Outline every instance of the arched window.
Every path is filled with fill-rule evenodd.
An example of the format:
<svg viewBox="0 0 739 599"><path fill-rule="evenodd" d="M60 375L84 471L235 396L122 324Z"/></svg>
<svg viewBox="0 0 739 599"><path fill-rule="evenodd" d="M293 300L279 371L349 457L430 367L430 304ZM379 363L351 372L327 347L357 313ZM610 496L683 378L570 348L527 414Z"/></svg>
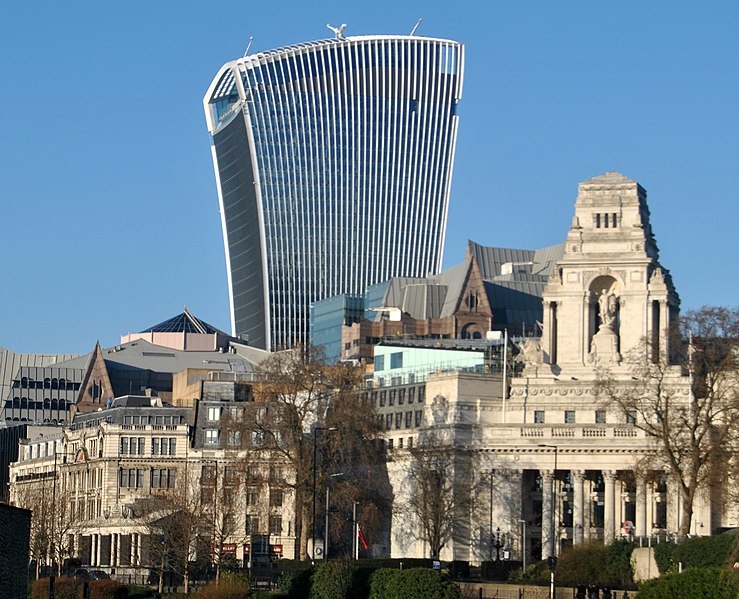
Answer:
<svg viewBox="0 0 739 599"><path fill-rule="evenodd" d="M21 388L27 388L28 386L28 378L26 377L22 377L21 380Z"/></svg>
<svg viewBox="0 0 739 599"><path fill-rule="evenodd" d="M52 378L51 381L51 388L54 389L58 389L59 387L59 383L58 379L54 378Z"/></svg>
<svg viewBox="0 0 739 599"><path fill-rule="evenodd" d="M60 378L58 383L59 385L59 389L65 390L66 388L66 379L62 378Z"/></svg>
<svg viewBox="0 0 739 599"><path fill-rule="evenodd" d="M43 408L46 409L50 409L50 399L48 398L44 398L43 403Z"/></svg>
<svg viewBox="0 0 739 599"><path fill-rule="evenodd" d="M47 377L46 379L45 377L43 384L44 388L49 389L51 384L51 379Z"/></svg>
<svg viewBox="0 0 739 599"><path fill-rule="evenodd" d="M51 400L51 410L58 410L58 403L57 399L53 398Z"/></svg>

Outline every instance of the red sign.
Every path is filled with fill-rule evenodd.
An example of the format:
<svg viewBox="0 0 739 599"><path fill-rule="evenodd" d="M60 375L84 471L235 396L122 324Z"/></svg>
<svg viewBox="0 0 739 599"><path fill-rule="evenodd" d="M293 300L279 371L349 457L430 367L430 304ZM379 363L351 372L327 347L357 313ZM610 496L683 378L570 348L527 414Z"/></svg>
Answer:
<svg viewBox="0 0 739 599"><path fill-rule="evenodd" d="M226 543L222 545L222 549L221 551L222 555L236 555L237 549L237 544L235 543Z"/></svg>
<svg viewBox="0 0 739 599"><path fill-rule="evenodd" d="M627 520L623 522L623 530L628 534L629 534L634 531L635 528L633 522L629 521L631 520Z"/></svg>
<svg viewBox="0 0 739 599"><path fill-rule="evenodd" d="M283 553L283 545L272 545L271 548L271 553L275 554L276 555L282 555Z"/></svg>

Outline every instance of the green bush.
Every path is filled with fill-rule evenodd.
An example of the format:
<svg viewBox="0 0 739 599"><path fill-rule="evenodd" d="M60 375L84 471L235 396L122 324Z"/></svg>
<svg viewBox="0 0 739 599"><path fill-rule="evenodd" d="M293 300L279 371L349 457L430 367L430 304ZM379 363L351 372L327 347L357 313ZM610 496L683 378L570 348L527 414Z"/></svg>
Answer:
<svg viewBox="0 0 739 599"><path fill-rule="evenodd" d="M739 576L727 568L691 568L682 573L670 573L644 583L640 588L637 594L637 599L729 599L739 597Z"/></svg>
<svg viewBox="0 0 739 599"><path fill-rule="evenodd" d="M95 580L89 582L90 594L90 599L121 599L127 596L125 587L115 580Z"/></svg>
<svg viewBox="0 0 739 599"><path fill-rule="evenodd" d="M673 572L677 570L678 564L682 562L684 568L720 567L726 565L730 562L735 551L738 537L735 529L716 536L687 539L679 544L665 543L654 546L655 560L661 573Z"/></svg>
<svg viewBox="0 0 739 599"><path fill-rule="evenodd" d="M200 590L197 595L199 599L254 599L255 595L251 588L250 582L248 577L242 574L227 572L223 572L220 576L218 583L212 582Z"/></svg>
<svg viewBox="0 0 739 599"><path fill-rule="evenodd" d="M452 582L443 579L439 573L434 570L419 568L403 570L377 570L372 576L370 587L370 599L460 599L461 595L458 587Z"/></svg>
<svg viewBox="0 0 739 599"><path fill-rule="evenodd" d="M348 599L354 596L350 594L355 569L352 561L348 560L335 560L321 563L316 569L311 579L310 599Z"/></svg>
<svg viewBox="0 0 739 599"><path fill-rule="evenodd" d="M82 582L70 577L60 577L55 579L55 599L77 599L82 596ZM50 580L48 577L35 580L31 586L31 599L48 599L49 595L49 584Z"/></svg>
<svg viewBox="0 0 739 599"><path fill-rule="evenodd" d="M308 599L310 594L311 584L311 578L315 569L311 567L292 570L286 573L280 578L278 586L280 595L286 599Z"/></svg>

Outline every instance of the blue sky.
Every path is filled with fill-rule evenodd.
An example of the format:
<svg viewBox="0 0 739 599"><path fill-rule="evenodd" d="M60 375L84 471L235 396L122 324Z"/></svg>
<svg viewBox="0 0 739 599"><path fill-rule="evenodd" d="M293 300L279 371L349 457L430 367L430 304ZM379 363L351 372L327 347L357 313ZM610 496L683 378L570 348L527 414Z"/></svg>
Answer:
<svg viewBox="0 0 739 599"><path fill-rule="evenodd" d="M571 220L578 183L612 169L637 180L648 190L653 224L664 266L671 270L685 310L707 304L737 305L739 150L739 35L739 3L633 2L369 2L350 6L345 2L134 2L5 2L0 9L0 175L1 254L0 345L20 352L87 352L99 338L104 345L116 344L120 335L155 324L188 307L207 322L230 329L225 267L217 198L201 97L221 64L242 55L251 35L253 52L331 36L325 25L347 23L346 35L409 33L419 16L424 18L417 34L455 39L466 44L466 75L444 261L446 267L462 261L467 238L488 245L530 248L562 242Z"/></svg>

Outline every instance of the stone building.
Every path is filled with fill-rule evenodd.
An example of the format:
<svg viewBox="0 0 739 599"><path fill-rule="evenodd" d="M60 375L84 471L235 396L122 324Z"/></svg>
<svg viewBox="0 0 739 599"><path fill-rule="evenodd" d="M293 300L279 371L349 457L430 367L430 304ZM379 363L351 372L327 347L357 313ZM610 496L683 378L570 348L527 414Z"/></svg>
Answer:
<svg viewBox="0 0 739 599"><path fill-rule="evenodd" d="M564 546L595 540L607 541L629 534L644 537L675 535L680 527L680 500L675 482L664 467L641 468L641 458L655 446L636 425L636 414L626 413L601 399L594 390L599 373L608 372L613 381L629 384L633 378L633 350L650 341L649 359L671 361L669 325L678 316L679 300L668 271L661 265L650 223L645 191L637 182L611 171L581 184L563 256L555 263L543 292L543 336L522 342L520 359L526 364L520 375L511 378L505 394L497 383L475 373L443 372L429 374L426 385L422 428L409 431L416 448L431 431L457 457L447 476L459 479L458 492L467 497L465 516L457 518L441 558L480 562L496 555L501 543L513 558L521 559L524 546L529 559L557 555ZM406 438L404 450L394 444L388 465L397 497L391 550L394 556L428 556L428 545L418 536L418 521L401 514L409 493L409 467L413 460ZM700 535L738 524L732 515L717 509L711 488L702 488L695 503L691 533ZM687 402L691 392L689 378L679 366L668 366L664 377L678 401Z"/></svg>
<svg viewBox="0 0 739 599"><path fill-rule="evenodd" d="M6 599L26 599L28 595L28 583L27 570L29 559L29 543L31 523L31 511L11 506L0 502L0 596Z"/></svg>

